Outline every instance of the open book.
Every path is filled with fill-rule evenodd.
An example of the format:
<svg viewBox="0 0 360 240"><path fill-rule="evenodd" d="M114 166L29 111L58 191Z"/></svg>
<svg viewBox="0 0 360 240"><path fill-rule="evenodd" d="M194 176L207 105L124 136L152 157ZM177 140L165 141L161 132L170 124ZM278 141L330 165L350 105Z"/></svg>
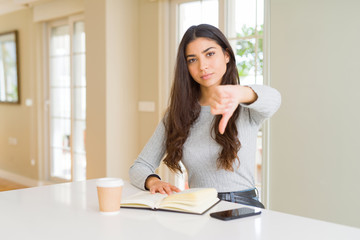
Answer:
<svg viewBox="0 0 360 240"><path fill-rule="evenodd" d="M123 199L121 202L121 208L141 208L157 210L162 210L180 212L198 214L203 214L209 209L220 201L217 197L217 193L216 189L212 188L191 188L178 193L174 193L170 195L157 193L152 194L148 191L143 191Z"/></svg>

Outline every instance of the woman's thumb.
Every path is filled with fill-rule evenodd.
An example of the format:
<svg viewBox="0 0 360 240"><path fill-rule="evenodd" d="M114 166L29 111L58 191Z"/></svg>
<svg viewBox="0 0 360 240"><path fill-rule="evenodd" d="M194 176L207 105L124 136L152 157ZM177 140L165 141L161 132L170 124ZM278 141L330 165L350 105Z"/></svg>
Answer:
<svg viewBox="0 0 360 240"><path fill-rule="evenodd" d="M223 134L224 133L228 122L232 114L228 113L224 113L226 114L223 114L221 119L219 123L219 130L220 134Z"/></svg>

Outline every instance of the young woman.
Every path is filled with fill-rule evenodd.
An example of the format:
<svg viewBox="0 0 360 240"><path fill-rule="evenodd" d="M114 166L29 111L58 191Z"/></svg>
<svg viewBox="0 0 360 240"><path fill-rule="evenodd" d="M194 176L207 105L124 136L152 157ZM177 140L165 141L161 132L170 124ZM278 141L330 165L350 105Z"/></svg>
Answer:
<svg viewBox="0 0 360 240"><path fill-rule="evenodd" d="M139 188L149 190L153 193L157 192L170 194L174 191L179 192L178 188L166 182L162 181L155 171L162 159L169 168L176 172L181 172L180 161L184 164L188 173L189 188L198 187L216 187L220 199L260 207L264 207L258 200L254 179L256 144L258 130L265 119L270 117L276 112L280 105L281 97L278 91L267 86L256 85L244 86L239 85L239 77L236 66L234 53L228 41L218 28L205 24L197 25L190 27L185 33L179 46L174 79L171 94L170 105L163 119L158 126L155 132L130 169L130 177L131 183Z"/></svg>

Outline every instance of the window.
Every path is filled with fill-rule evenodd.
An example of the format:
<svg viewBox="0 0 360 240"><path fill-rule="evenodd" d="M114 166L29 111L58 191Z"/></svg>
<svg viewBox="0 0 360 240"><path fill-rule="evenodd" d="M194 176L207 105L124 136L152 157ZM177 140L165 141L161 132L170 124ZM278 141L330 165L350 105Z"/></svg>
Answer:
<svg viewBox="0 0 360 240"><path fill-rule="evenodd" d="M226 35L235 53L236 61L241 85L258 84L263 84L263 41L264 19L264 0L228 0L227 3ZM261 190L262 180L262 158L263 128L258 132L256 157L255 178L255 183L258 189Z"/></svg>
<svg viewBox="0 0 360 240"><path fill-rule="evenodd" d="M264 15L264 0L227 0L227 18L226 33L235 53L237 65L241 83L242 85L251 84L263 84L263 37Z"/></svg>
<svg viewBox="0 0 360 240"><path fill-rule="evenodd" d="M48 24L48 84L48 99L49 107L46 113L46 117L49 128L48 135L49 145L47 146L49 163L48 178L54 180L61 181L86 180L86 154L85 149L86 127L86 87L85 64L85 39L84 22L81 17L72 17L62 21L52 22Z"/></svg>
<svg viewBox="0 0 360 240"><path fill-rule="evenodd" d="M228 38L236 56L236 59L241 85L254 84L263 84L263 41L264 19L264 0L183 0L174 0L171 7L172 11L172 16L177 16L171 21L176 25L171 27L177 30L171 34L175 35L176 45L176 49L187 28L193 25L204 23L210 24L220 28ZM262 155L263 131L260 130L258 136L255 173L255 183L259 190L261 190L262 178ZM181 187L183 186L184 177L176 177L174 183ZM175 54L169 58L175 59ZM169 51L174 53L176 51Z"/></svg>
<svg viewBox="0 0 360 240"><path fill-rule="evenodd" d="M183 35L188 28L193 25L198 25L202 23L206 23L218 27L219 17L218 10L219 6L218 0L208 0L204 1L194 1L179 3L178 8L178 17L179 15L178 22L178 43L179 43Z"/></svg>

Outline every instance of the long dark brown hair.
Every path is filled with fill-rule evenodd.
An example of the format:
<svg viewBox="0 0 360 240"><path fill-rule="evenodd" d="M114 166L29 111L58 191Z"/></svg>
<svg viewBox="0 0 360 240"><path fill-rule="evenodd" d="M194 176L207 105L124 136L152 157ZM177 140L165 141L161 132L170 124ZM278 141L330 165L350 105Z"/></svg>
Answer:
<svg viewBox="0 0 360 240"><path fill-rule="evenodd" d="M226 71L221 81L221 85L235 85L239 84L239 77L233 52L231 46L226 38L218 28L207 24L203 24L190 27L185 33L179 45L176 63L174 78L170 98L170 104L164 119L164 123L166 130L166 155L163 162L174 172L178 171L182 173L180 164L183 154L183 146L189 134L190 128L199 116L201 109L199 102L200 94L200 85L193 79L188 70L185 51L188 44L198 38L201 37L213 40L221 47L224 53L227 52L231 58L227 64ZM228 122L224 133L220 134L218 128L222 115L216 115L212 125L211 134L215 141L222 146L222 150L219 155L217 161L217 167L230 171L234 171L233 165L236 160L240 163L237 153L241 146L236 125L236 120L239 115L239 105Z"/></svg>

